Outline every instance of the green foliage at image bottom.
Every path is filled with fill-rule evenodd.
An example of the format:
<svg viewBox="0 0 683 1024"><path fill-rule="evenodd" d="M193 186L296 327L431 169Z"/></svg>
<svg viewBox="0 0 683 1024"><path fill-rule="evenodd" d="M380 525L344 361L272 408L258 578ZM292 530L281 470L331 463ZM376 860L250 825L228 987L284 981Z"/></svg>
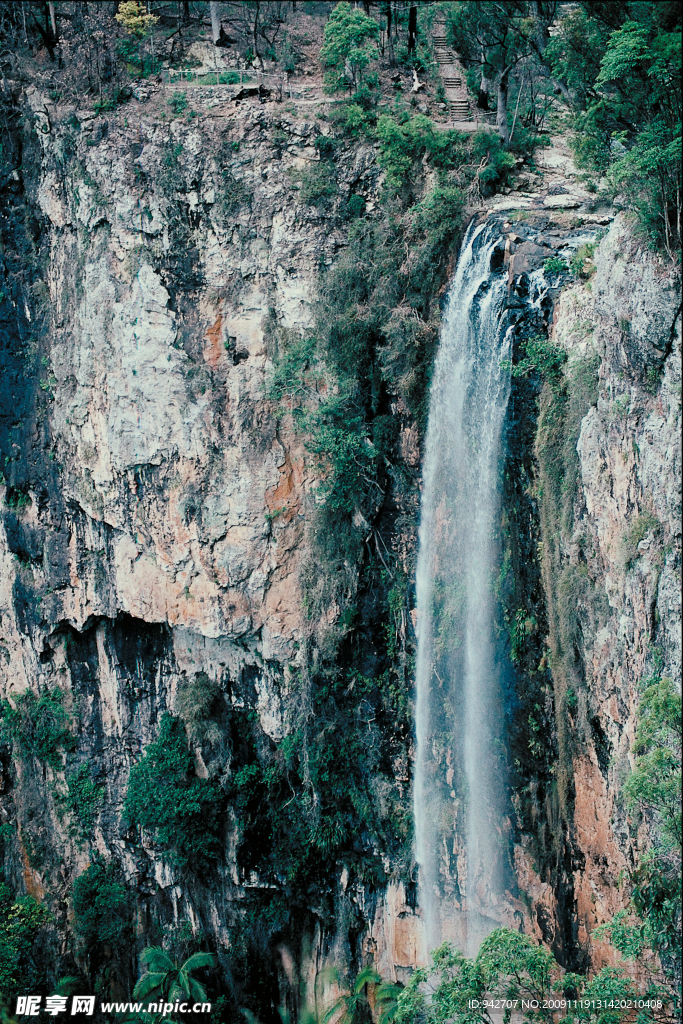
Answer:
<svg viewBox="0 0 683 1024"><path fill-rule="evenodd" d="M154 1001L174 1002L179 999L201 1003L207 1000L206 988L192 975L197 971L215 966L216 958L213 954L205 952L196 952L181 964L162 948L153 946L145 949L140 957L141 963L147 966L148 970L138 981L134 989L133 995L135 999L147 999L148 1003Z"/></svg>
<svg viewBox="0 0 683 1024"><path fill-rule="evenodd" d="M125 956L132 940L131 910L128 893L118 864L98 858L75 880L72 895L75 934L81 940L89 966L90 980L99 984L105 983L109 977L116 974L116 965L120 958Z"/></svg>
<svg viewBox="0 0 683 1024"><path fill-rule="evenodd" d="M37 989L42 979L39 964L38 943L50 916L46 908L29 895L15 898L6 885L0 883L0 995L11 1000L17 995Z"/></svg>
<svg viewBox="0 0 683 1024"><path fill-rule="evenodd" d="M499 927L484 940L476 957L470 959L446 943L433 953L429 967L418 969L398 996L393 1017L394 1024L490 1024L493 1018L484 1002L492 1000L517 1000L516 1017L530 1024L555 1022L558 1011L569 1024L617 1024L632 1019L633 1012L628 1005L636 999L655 1002L653 1006L642 1009L637 1017L640 1024L663 1019L661 1010L671 1006L670 995L655 982L644 991L622 969L611 967L604 968L590 979L563 971L550 951L538 945L529 936ZM574 1005L583 999L586 1007ZM509 1020L509 1009L503 1019Z"/></svg>
<svg viewBox="0 0 683 1024"><path fill-rule="evenodd" d="M157 739L148 745L143 758L131 771L124 806L123 815L129 824L152 831L159 842L168 848L170 857L180 864L204 865L220 857L224 801L221 792L213 782L196 776L194 758L189 749L182 721L166 713L162 718Z"/></svg>

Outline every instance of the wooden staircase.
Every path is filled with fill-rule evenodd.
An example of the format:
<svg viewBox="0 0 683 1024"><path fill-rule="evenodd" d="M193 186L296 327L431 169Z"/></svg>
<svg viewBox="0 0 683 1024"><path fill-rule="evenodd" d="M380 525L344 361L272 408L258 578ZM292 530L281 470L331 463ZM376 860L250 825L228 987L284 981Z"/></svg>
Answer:
<svg viewBox="0 0 683 1024"><path fill-rule="evenodd" d="M471 111L469 101L466 99L457 99L453 100L449 100L448 102L450 117L451 121L464 121L471 120Z"/></svg>
<svg viewBox="0 0 683 1024"><path fill-rule="evenodd" d="M449 121L454 122L472 120L472 111L466 82L456 54L450 46L443 26L437 26L433 38L435 60L440 67L442 80L445 92Z"/></svg>

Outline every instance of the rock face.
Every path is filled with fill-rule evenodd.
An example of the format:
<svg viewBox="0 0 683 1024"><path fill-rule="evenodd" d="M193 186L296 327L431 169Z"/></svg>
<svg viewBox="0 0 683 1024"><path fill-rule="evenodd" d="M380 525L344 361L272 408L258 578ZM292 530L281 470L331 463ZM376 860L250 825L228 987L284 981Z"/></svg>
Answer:
<svg viewBox="0 0 683 1024"><path fill-rule="evenodd" d="M279 342L310 332L318 266L332 261L345 236L322 197L303 200L298 189L307 172L321 166L317 148L326 125L267 113L257 100L214 109L199 127L179 121L168 124L148 107L131 128L123 116L106 123L88 113L52 110L51 132L36 132L23 174L42 243L35 274L41 281L41 305L18 287L17 332L40 346L35 375L16 376L27 416L9 416L1 580L3 693L13 708L24 692L59 689L72 718L76 756L104 789L89 852L74 838L53 791L65 774L30 757L7 771L3 820L17 820L17 837L6 857L14 884L42 896L49 889L64 901L95 852L120 864L136 902L137 938L121 993L135 980L135 953L150 941L151 920L188 921L209 938L227 968L246 887L260 884L237 869L234 825L225 825L225 858L210 889L170 863L149 837L122 828L121 813L130 770L156 735L164 712L178 713L178 687L216 685L230 706L255 713L265 738L278 741L293 729L292 680L303 671L308 630L300 586L309 512L315 507L318 472L291 417L267 397L272 360ZM415 962L415 942L403 919L418 921L399 884L378 901L340 883L340 895L375 924L368 942L391 977ZM275 948L268 969L296 999L317 999L316 978L326 959L343 961L356 954L343 927L331 935L312 922L294 922L292 957L300 976L301 994ZM373 148L361 144L337 159L335 184L340 204L350 188L371 200L379 177ZM40 124L47 97L31 90L21 101ZM210 773L196 747L198 776ZM325 609L332 623L340 609Z"/></svg>
<svg viewBox="0 0 683 1024"><path fill-rule="evenodd" d="M531 503L510 491L512 511L521 502L532 521L538 511L542 580L541 605L522 604L525 614L547 620L548 646L540 665L529 662L526 689L551 706L547 745L555 745L550 773L543 776L539 749L536 774L527 782L521 769L513 798L522 832L515 854L516 878L535 906L527 926L554 949L561 960L583 966L614 962L609 945L590 941L594 927L611 919L626 899L617 882L646 838L634 834L621 791L630 770L641 683L656 670L680 685L680 575L681 553L680 502L681 354L677 272L642 246L619 215L584 266L584 280L565 285L548 308L549 340L568 355L560 380L543 389L528 488ZM542 265L543 254L518 238L510 258L511 283L519 292L520 273ZM534 682L550 656L553 695ZM519 570L533 592L533 555ZM511 465L523 481L523 459ZM534 241L553 240L546 229ZM547 289L541 308L554 291Z"/></svg>
<svg viewBox="0 0 683 1024"><path fill-rule="evenodd" d="M637 242L620 216L596 251L591 290L580 284L563 291L555 315L555 339L568 350L569 365L595 351L600 358L598 398L581 422L577 446L580 476L571 535L564 551L564 565L583 572L589 584L578 599L578 621L581 635L580 660L586 677L573 714L585 747L573 756L576 842L585 857L585 865L575 878L579 940L586 947L594 925L612 917L619 899L614 881L631 860L632 850L621 791L630 761L640 685L658 664L680 689L681 655L681 342L677 275Z"/></svg>
<svg viewBox="0 0 683 1024"><path fill-rule="evenodd" d="M152 940L154 917L203 929L226 966L245 893L260 882L238 869L234 821L225 824L225 855L211 889L171 864L148 836L123 829L120 816L130 769L156 734L164 711L178 712L178 690L190 681L217 685L229 706L257 714L264 736L278 741L292 730L309 627L299 588L319 472L294 421L268 395L277 344L311 330L318 266L331 263L345 240L342 222L325 208L355 192L371 204L380 198L374 148L362 143L336 157L337 200L306 198L306 175L317 166L328 125L268 112L257 101L213 107L198 123L162 120L152 105L139 107L135 121L55 109L35 90L19 100L35 123L27 132L21 213L26 249L4 258L5 390L3 396L4 524L0 537L1 693L14 707L24 692L60 689L71 717L74 750L104 791L89 850L73 835L55 797L64 772L4 745L0 814L18 828L5 856L7 875L17 887L53 902L55 960L68 945L70 888L96 852L119 863L135 897L136 941L118 991L125 993L136 973L135 954ZM555 715L569 713L572 731L568 858L553 871L540 866L528 817L518 821L512 898L527 928L559 950L588 951L590 931L619 907L615 882L633 847L619 793L633 740L638 681L648 672L654 649L680 684L680 337L674 276L617 220L595 253L592 283L551 289L537 310L573 363L598 359L599 398L578 421L578 487L554 566L545 565L543 581L553 620L559 572L586 580L576 602L581 637L573 667L583 678ZM350 887L340 864L334 928L323 927L316 908L326 894L311 891L307 918L290 924L271 951L270 974L294 1004L321 999L320 969L331 961L374 960L384 977L404 981L420 958L420 925L413 887L397 880L383 851L384 882ZM512 297L559 247L549 209L543 224L507 246ZM407 468L419 465L419 429L414 423L404 428L399 442ZM395 768L406 813L410 807L409 768ZM366 923L362 934L349 931L350 910ZM197 774L210 774L197 744ZM17 188L7 202L19 224ZM524 915L520 890L532 900ZM528 560L536 558L530 532Z"/></svg>

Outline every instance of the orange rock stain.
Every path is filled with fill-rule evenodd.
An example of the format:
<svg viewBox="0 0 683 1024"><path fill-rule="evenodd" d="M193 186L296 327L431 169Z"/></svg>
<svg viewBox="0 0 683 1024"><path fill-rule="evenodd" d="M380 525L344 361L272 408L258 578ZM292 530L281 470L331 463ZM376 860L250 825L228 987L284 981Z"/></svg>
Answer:
<svg viewBox="0 0 683 1024"><path fill-rule="evenodd" d="M207 329L205 337L207 342L204 348L204 358L207 363L213 367L216 367L220 361L224 353L222 339L223 315L219 314L215 323Z"/></svg>

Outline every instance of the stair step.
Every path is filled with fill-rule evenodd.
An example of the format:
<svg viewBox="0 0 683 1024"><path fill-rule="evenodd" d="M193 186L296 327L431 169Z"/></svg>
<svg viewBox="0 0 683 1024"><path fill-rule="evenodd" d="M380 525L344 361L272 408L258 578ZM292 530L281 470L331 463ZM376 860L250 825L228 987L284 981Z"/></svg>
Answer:
<svg viewBox="0 0 683 1024"><path fill-rule="evenodd" d="M458 77L445 77L444 75L443 80L445 87L457 88L461 87L463 83L462 78Z"/></svg>

